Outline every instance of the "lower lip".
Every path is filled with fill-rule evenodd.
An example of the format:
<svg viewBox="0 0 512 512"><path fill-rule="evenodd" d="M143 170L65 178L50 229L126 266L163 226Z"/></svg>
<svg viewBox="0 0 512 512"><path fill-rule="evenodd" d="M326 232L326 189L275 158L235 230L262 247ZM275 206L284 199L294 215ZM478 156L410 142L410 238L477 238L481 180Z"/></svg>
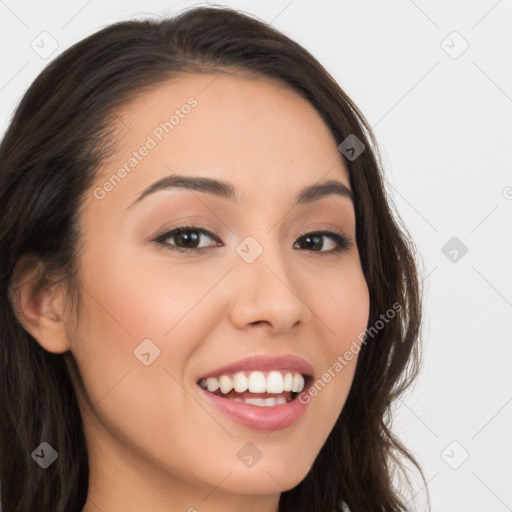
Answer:
<svg viewBox="0 0 512 512"><path fill-rule="evenodd" d="M263 407L237 402L214 394L198 386L202 394L209 403L218 409L236 423L253 430L264 431L275 431L284 429L296 423L303 415L307 407L307 403L303 403L298 400L299 395L292 401L285 404L280 404L273 406Z"/></svg>

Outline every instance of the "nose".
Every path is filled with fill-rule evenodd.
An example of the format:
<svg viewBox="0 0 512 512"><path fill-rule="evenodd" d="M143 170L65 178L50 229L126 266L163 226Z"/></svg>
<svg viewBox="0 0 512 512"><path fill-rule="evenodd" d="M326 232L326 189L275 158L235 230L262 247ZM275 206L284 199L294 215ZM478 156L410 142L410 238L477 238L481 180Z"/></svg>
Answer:
<svg viewBox="0 0 512 512"><path fill-rule="evenodd" d="M284 333L292 328L308 322L312 313L302 295L305 290L306 282L300 282L299 275L292 267L284 255L280 255L265 248L261 254L253 263L248 263L240 258L236 261L233 278L234 286L231 302L230 315L232 324L240 329L246 329L264 326L274 334Z"/></svg>

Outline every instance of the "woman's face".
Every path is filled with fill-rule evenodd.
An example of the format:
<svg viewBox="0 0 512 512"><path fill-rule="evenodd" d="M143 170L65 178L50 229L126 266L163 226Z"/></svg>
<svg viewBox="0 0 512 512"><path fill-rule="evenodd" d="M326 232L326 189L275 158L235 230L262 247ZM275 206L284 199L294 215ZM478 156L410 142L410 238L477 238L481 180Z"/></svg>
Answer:
<svg viewBox="0 0 512 512"><path fill-rule="evenodd" d="M168 82L139 97L118 113L121 143L87 195L80 218L83 245L79 264L83 305L76 330L69 326L69 344L84 383L82 405L91 465L90 497L94 494L96 506L106 506L118 490L117 502L168 503L168 499L184 508L205 505L237 495L274 497L298 484L308 472L343 408L353 377L357 356L336 365L368 324L369 296L356 244L354 204L342 187L351 188L337 142L312 106L296 94L267 79L250 80L224 75L186 75ZM303 373L307 384L323 381L307 404L288 400L291 394L279 392L291 379L300 388ZM201 377L214 389L216 377L227 395L232 376L239 390L249 384L251 390L219 397L200 387ZM229 182L233 195L220 187L182 186L192 177ZM239 402L251 396L258 398L267 385L277 405ZM337 181L339 188L309 193L296 202L304 188ZM156 181L183 176L182 181L149 189ZM162 236L182 224L193 226L187 231ZM327 229L348 238L348 247L334 234L315 234Z"/></svg>

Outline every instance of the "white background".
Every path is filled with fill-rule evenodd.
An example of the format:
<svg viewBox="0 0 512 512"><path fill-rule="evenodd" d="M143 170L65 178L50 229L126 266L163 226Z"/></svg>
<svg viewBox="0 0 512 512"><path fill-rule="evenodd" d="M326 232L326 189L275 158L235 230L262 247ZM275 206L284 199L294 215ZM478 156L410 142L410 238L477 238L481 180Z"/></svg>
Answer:
<svg viewBox="0 0 512 512"><path fill-rule="evenodd" d="M512 0L456 1L397 0L365 2L285 0L273 1L218 2L252 13L281 30L311 51L349 94L373 126L381 147L391 195L422 256L425 288L424 366L416 385L398 407L394 429L418 457L427 477L433 511L500 512L512 509L512 383L510 368L512 357L512 171ZM24 1L0 0L0 130L3 134L18 100L44 66L64 49L111 22L135 17L169 15L200 2L121 0ZM32 49L45 30L58 42L58 49L45 60ZM455 236L469 249L453 263L441 250ZM423 510L425 493L422 482L415 480L416 510Z"/></svg>

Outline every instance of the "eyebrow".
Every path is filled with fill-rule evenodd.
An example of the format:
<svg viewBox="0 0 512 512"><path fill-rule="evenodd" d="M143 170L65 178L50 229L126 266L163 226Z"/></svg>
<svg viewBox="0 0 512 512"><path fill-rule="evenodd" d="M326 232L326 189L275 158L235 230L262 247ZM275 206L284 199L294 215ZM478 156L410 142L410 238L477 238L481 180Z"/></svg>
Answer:
<svg viewBox="0 0 512 512"><path fill-rule="evenodd" d="M146 188L127 208L131 208L146 197L159 191L175 188L193 190L201 192L208 193L221 198L233 200L238 200L237 192L234 186L228 182L211 178L178 175L174 174L163 178L155 182ZM354 193L343 183L336 180L329 180L323 183L311 185L301 190L295 199L294 206L310 203L331 195L338 195L354 201Z"/></svg>

